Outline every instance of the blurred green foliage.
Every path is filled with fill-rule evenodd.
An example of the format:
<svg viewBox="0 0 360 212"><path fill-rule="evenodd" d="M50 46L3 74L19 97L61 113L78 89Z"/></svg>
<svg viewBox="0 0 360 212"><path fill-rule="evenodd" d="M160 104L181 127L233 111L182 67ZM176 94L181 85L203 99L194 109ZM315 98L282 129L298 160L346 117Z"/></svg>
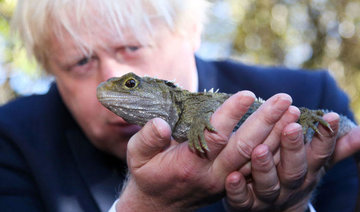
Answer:
<svg viewBox="0 0 360 212"><path fill-rule="evenodd" d="M13 35L11 33L11 29L10 22L12 14L16 5L17 0L0 0L0 36L1 40L0 53L0 61L1 65L0 76L0 104L4 103L22 94L17 93L11 85L10 80L14 70L21 71L21 73L26 75L34 79L41 77L43 75L34 61L30 60L27 55L25 50L21 48L21 45L19 41L13 39Z"/></svg>
<svg viewBox="0 0 360 212"><path fill-rule="evenodd" d="M0 72L0 104L4 103L11 99L16 97L17 95L11 87L10 84L10 79L9 77L11 73L10 61L11 61L9 57L10 53L11 46L10 35L10 28L9 24L12 12L14 8L14 1L4 0L0 0L0 38L1 43L0 50L0 63L1 67Z"/></svg>
<svg viewBox="0 0 360 212"><path fill-rule="evenodd" d="M330 73L334 76L341 86L349 95L352 101L351 105L358 120L360 120L360 15L360 0L306 0L302 1L288 0L269 0L263 1L249 0L245 1L231 0L227 0L231 5L233 16L237 26L234 38L232 56L243 61L250 63L268 65L284 65L292 67L298 67L310 69L328 69Z"/></svg>
<svg viewBox="0 0 360 212"><path fill-rule="evenodd" d="M222 0L230 5L233 26L235 25L230 42L231 57L247 63L266 65L281 65L312 69L328 69L342 87L349 95L352 101L352 106L358 120L360 120L360 47L360 0L305 0L301 1L291 0L267 0L263 1L249 0ZM0 0L0 33L3 47L0 48L1 61L6 80L1 80L4 74L0 76L0 104L17 95L9 84L11 73L16 69L34 77L42 76L34 63L28 60L24 50L11 51L20 47L19 43L10 42L9 21L13 10L16 4L16 0ZM214 33L206 38L210 40L216 40L216 32L222 31L218 26L211 30ZM224 40L224 36L220 33L219 40ZM220 0L211 0L215 3Z"/></svg>

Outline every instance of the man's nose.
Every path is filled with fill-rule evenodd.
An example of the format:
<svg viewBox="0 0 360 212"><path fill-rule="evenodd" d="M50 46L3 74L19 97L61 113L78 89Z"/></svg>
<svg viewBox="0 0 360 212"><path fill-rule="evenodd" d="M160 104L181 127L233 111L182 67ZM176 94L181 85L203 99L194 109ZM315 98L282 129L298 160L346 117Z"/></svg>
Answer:
<svg viewBox="0 0 360 212"><path fill-rule="evenodd" d="M112 58L106 58L101 61L100 68L100 73L102 81L105 81L113 77L119 77L127 73L132 71L131 67L125 64L119 62Z"/></svg>

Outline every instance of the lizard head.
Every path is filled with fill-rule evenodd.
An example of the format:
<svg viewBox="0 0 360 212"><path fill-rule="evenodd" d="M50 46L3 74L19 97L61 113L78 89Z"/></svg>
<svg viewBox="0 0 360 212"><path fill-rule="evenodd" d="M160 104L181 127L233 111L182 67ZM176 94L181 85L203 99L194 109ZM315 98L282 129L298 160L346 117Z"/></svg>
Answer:
<svg viewBox="0 0 360 212"><path fill-rule="evenodd" d="M148 77L140 77L133 73L128 73L120 77L111 78L106 81L101 83L97 88L97 97L101 104L128 122L142 126L152 118L159 117L163 119L169 123L172 128L178 119L178 114L174 105L171 92L175 90L180 90L180 88L176 87L173 83L165 80L161 80Z"/></svg>

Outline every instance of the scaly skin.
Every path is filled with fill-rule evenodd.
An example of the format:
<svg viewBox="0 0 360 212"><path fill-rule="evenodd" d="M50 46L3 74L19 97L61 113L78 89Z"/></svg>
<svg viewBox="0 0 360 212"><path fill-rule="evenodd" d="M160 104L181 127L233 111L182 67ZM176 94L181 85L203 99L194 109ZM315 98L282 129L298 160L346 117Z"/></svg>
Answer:
<svg viewBox="0 0 360 212"><path fill-rule="evenodd" d="M155 117L159 117L168 122L172 130L172 135L176 141L180 142L189 141L189 147L203 153L209 150L204 137L204 130L217 131L210 125L210 117L221 104L232 95L231 94L212 92L206 92L192 93L186 90L181 89L169 81L145 77L141 78L133 73L129 73L117 78L112 78L107 81L100 84L97 89L97 98L104 106L128 122L142 126L147 122ZM300 108L300 116L299 123L303 128L306 142L310 141L315 132L319 133L316 125L320 124L331 130L329 124L322 119L322 115L328 110L312 110L305 108ZM337 137L340 137L350 131L355 125L351 120L344 116L340 116L340 125ZM239 122L235 130L255 111L259 108L263 100L257 99Z"/></svg>

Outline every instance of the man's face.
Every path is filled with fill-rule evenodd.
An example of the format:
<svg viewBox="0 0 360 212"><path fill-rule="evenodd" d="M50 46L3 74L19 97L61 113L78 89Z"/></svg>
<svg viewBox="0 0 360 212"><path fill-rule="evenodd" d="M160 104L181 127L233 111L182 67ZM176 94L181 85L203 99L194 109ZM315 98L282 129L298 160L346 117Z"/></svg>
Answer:
<svg viewBox="0 0 360 212"><path fill-rule="evenodd" d="M118 39L100 32L90 38L86 38L88 42L93 48L93 52L90 57L86 57L76 46L72 40L65 38L61 43L56 39L52 40L50 47L52 53L48 59L48 67L50 72L55 75L56 81L61 95L65 103L92 143L98 148L111 153L125 160L126 152L126 146L130 137L139 130L138 126L128 124L121 118L116 116L101 105L96 98L96 89L97 85L111 77L120 76L129 72L133 72L140 76L144 75L155 76L165 79L171 80L176 79L177 83L190 90L196 90L193 80L196 80L196 70L194 58L194 52L198 44L196 38L191 38L188 36L171 33L166 30L158 30L155 34L155 45L141 45L133 36L125 34L124 39Z"/></svg>

